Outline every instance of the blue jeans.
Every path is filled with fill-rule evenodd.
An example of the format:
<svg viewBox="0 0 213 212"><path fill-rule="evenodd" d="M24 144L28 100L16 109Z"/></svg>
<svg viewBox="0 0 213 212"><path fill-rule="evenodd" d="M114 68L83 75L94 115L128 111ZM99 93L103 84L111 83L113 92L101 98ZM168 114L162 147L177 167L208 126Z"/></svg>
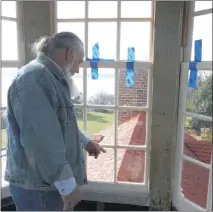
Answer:
<svg viewBox="0 0 213 212"><path fill-rule="evenodd" d="M63 209L63 202L59 192L55 191L42 191L30 190L26 190L22 188L14 186L10 184L9 187L12 198L16 206L16 210L19 211L62 211Z"/></svg>

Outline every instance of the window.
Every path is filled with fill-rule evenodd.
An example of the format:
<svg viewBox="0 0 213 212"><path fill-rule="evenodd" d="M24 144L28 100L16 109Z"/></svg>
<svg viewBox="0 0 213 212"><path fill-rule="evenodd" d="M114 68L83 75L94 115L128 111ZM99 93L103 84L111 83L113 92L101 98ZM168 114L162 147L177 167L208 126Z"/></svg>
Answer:
<svg viewBox="0 0 213 212"><path fill-rule="evenodd" d="M7 145L6 123L5 122L5 113L7 106L7 95L8 89L13 79L17 74L19 68L23 65L23 62L24 52L22 47L24 42L20 39L21 37L20 31L21 33L19 20L18 6L21 2L13 1L1 1L1 24L2 28L1 33L1 64L1 95L2 98L0 111L1 115L1 146L2 174L5 170L6 164L6 153L5 149ZM8 190L8 183L4 179L4 174L2 176L2 191L2 197L9 197Z"/></svg>
<svg viewBox="0 0 213 212"><path fill-rule="evenodd" d="M134 193L148 193L149 153L150 129L150 113L149 109L151 106L151 82L152 70L151 57L153 18L153 10L154 4L150 1L75 1L56 1L56 8L57 13L56 24L57 32L66 31L71 31L78 35L84 43L85 47L85 57L92 58L92 47L98 41L100 49L100 58L115 59L115 62L107 62L99 63L99 76L98 80L91 79L91 70L89 62L83 62L80 73L73 77L75 83L79 91L79 95L75 104L77 117L79 126L83 132L92 137L98 134L104 135L104 139L99 143L108 150L106 154L102 154L97 160L87 156L87 170L89 181L88 187L93 190L104 189L106 193L110 192L132 191ZM134 85L130 88L126 88L126 71L127 47L135 47L135 68L134 72L135 76L135 80ZM129 12L135 10L135 13Z"/></svg>
<svg viewBox="0 0 213 212"><path fill-rule="evenodd" d="M201 210L212 211L212 132L212 10L205 11L212 7L212 2L195 1L195 6L193 36L192 40L193 44L191 55L192 60L194 60L194 41L202 38L202 60L209 62L197 65L198 70L197 80L195 89L188 87L189 69L188 71L189 63L182 64L181 73L181 86L179 108L179 121L177 141L178 142L177 159L176 196L175 203L178 209L194 211Z"/></svg>
<svg viewBox="0 0 213 212"><path fill-rule="evenodd" d="M206 9L211 9L212 7L212 1L195 1L195 12L199 11L208 10Z"/></svg>
<svg viewBox="0 0 213 212"><path fill-rule="evenodd" d="M7 92L10 85L13 79L16 75L19 67L21 66L21 60L19 52L19 45L17 45L21 42L18 42L19 38L18 25L17 2L15 1L2 1L1 4L2 5L1 10L1 23L2 27L1 36L1 44L2 42L1 51L2 58L1 61L1 65L2 87L2 95L1 93L2 99L1 106L2 122L1 126L2 134L2 144L1 148L5 150L7 138L5 127L5 124L4 113L6 109L7 105Z"/></svg>
<svg viewBox="0 0 213 212"><path fill-rule="evenodd" d="M194 17L194 21L193 38L193 44L195 40L202 39L202 60L205 61L211 61L212 59L212 13L207 14ZM192 59L195 59L193 58L194 54L194 47L193 45L192 52ZM206 27L207 26L209 27Z"/></svg>

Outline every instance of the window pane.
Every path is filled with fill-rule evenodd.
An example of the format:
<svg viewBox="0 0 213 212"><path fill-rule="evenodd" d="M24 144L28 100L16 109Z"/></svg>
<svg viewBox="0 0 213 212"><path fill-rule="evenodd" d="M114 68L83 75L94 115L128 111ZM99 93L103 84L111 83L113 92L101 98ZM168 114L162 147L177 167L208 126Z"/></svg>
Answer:
<svg viewBox="0 0 213 212"><path fill-rule="evenodd" d="M136 22L122 22L121 25L121 37L120 54L121 60L126 60L127 58L127 51L128 47L135 47L135 59L138 60L149 60L150 42L150 31L151 27L149 22L142 22L144 23Z"/></svg>
<svg viewBox="0 0 213 212"><path fill-rule="evenodd" d="M189 117L185 117L185 122L184 143L184 154L187 156L197 160L204 163L210 164L211 162L212 142L212 122L203 121L195 118Z"/></svg>
<svg viewBox="0 0 213 212"><path fill-rule="evenodd" d="M6 109L1 110L3 109L0 110L1 120L1 149L5 149L7 144L7 137L6 128L6 124L5 115Z"/></svg>
<svg viewBox="0 0 213 212"><path fill-rule="evenodd" d="M195 11L199 11L212 8L212 1L195 1Z"/></svg>
<svg viewBox="0 0 213 212"><path fill-rule="evenodd" d="M135 111L125 110L120 110L118 114L118 121L117 136L118 134L117 143L120 145L145 145L146 135L146 112Z"/></svg>
<svg viewBox="0 0 213 212"><path fill-rule="evenodd" d="M2 102L1 107L7 107L7 95L8 89L11 84L12 81L17 74L18 70L18 68L1 68L2 82L2 92L1 97L2 95ZM0 111L1 113L1 149L5 149L7 144L6 124L5 119L5 113L6 109L4 109Z"/></svg>
<svg viewBox="0 0 213 212"><path fill-rule="evenodd" d="M1 186L2 188L7 186L10 184L6 181L5 180L5 174L7 159L6 154L5 156L2 156L1 159L1 169L2 173L1 178Z"/></svg>
<svg viewBox="0 0 213 212"><path fill-rule="evenodd" d="M1 1L2 11L1 16L13 18L16 18L16 1Z"/></svg>
<svg viewBox="0 0 213 212"><path fill-rule="evenodd" d="M89 10L88 14L89 18L116 18L117 16L117 1L89 1L89 6L88 4Z"/></svg>
<svg viewBox="0 0 213 212"><path fill-rule="evenodd" d="M102 181L113 182L114 180L114 149L106 148L104 149L108 152L105 153L101 153L98 158L99 159L94 159L94 157L92 157L88 156L87 163L87 170L88 180L93 181Z"/></svg>
<svg viewBox="0 0 213 212"><path fill-rule="evenodd" d="M121 17L124 18L150 18L152 14L152 5L151 1L122 1L121 4Z"/></svg>
<svg viewBox="0 0 213 212"><path fill-rule="evenodd" d="M89 104L100 105L114 105L115 95L115 70L113 69L108 69L100 68L98 71L99 76L98 80L95 80L91 78L91 69L88 69L87 76L87 96L88 102Z"/></svg>
<svg viewBox="0 0 213 212"><path fill-rule="evenodd" d="M2 20L2 51L2 60L17 60L18 58L18 51L17 34L17 23L14 21L12 21Z"/></svg>
<svg viewBox="0 0 213 212"><path fill-rule="evenodd" d="M83 113L83 109L81 108L76 107L75 110L76 117L79 129L82 131L80 132L84 132L84 128Z"/></svg>
<svg viewBox="0 0 213 212"><path fill-rule="evenodd" d="M7 105L7 95L8 89L11 84L12 81L17 74L18 70L18 68L1 68L2 80L2 107L6 107Z"/></svg>
<svg viewBox="0 0 213 212"><path fill-rule="evenodd" d="M83 68L80 68L79 71L79 73L74 75L73 77L72 75L73 83L75 84L73 84L75 92L73 92L74 97L73 95L72 98L73 99L75 104L82 104L83 102L84 95L83 92Z"/></svg>
<svg viewBox="0 0 213 212"><path fill-rule="evenodd" d="M183 162L182 169L182 191L186 199L187 199L203 208L206 208L207 196L208 188L209 174L209 170L207 169L192 163L184 160Z"/></svg>
<svg viewBox="0 0 213 212"><path fill-rule="evenodd" d="M57 19L63 19L80 18L85 18L85 1L57 1Z"/></svg>
<svg viewBox="0 0 213 212"><path fill-rule="evenodd" d="M206 15L198 16L194 18L194 25L193 36L192 55L192 60L194 60L194 41L200 39L202 39L202 60L205 61L212 61L212 14L208 14Z"/></svg>
<svg viewBox="0 0 213 212"><path fill-rule="evenodd" d="M143 150L134 150L118 149L117 156L117 179L118 181L136 183L142 183L144 182L145 164L145 151Z"/></svg>
<svg viewBox="0 0 213 212"><path fill-rule="evenodd" d="M119 72L119 86L118 90L119 90L118 102L120 106L143 106L143 107L147 105L148 81L148 71L138 70L134 70L134 84L131 88L127 88L126 85L126 70L124 69L120 69Z"/></svg>
<svg viewBox="0 0 213 212"><path fill-rule="evenodd" d="M57 31L60 32L66 31L74 33L81 39L84 44L85 38L85 23L83 22L67 23L65 23L59 22L57 25L58 28Z"/></svg>
<svg viewBox="0 0 213 212"><path fill-rule="evenodd" d="M99 43L100 54L100 58L106 58L115 59L116 57L116 38L117 26L116 22L105 23L95 22L91 22L93 23L89 23L88 30L89 33L88 38L88 54L91 59L92 55L92 47L93 47L95 43ZM109 32L111 33L106 33L106 29Z"/></svg>
<svg viewBox="0 0 213 212"><path fill-rule="evenodd" d="M189 113L190 112L203 115L212 117L212 72L210 71L198 71L197 82L197 87L196 89L190 88L188 88L186 105L186 109Z"/></svg>
<svg viewBox="0 0 213 212"><path fill-rule="evenodd" d="M105 136L103 140L97 140L98 143L106 145L113 145L114 143L114 112L113 110L97 109L88 109L87 112L87 133L91 138L95 138L95 135Z"/></svg>

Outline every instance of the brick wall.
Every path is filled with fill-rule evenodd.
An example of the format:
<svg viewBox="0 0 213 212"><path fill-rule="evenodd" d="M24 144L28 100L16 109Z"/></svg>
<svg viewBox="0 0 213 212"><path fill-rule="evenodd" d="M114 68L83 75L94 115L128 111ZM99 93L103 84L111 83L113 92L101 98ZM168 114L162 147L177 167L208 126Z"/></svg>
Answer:
<svg viewBox="0 0 213 212"><path fill-rule="evenodd" d="M135 70L135 75L134 73L135 78L134 85L130 88L126 88L126 70L120 70L119 73L119 97L118 101L120 106L146 106L147 104L147 99L148 79L148 72L146 71L141 71ZM130 119L138 114L138 112L134 111L124 111L124 110L119 112L119 118L118 120L119 124L124 122Z"/></svg>

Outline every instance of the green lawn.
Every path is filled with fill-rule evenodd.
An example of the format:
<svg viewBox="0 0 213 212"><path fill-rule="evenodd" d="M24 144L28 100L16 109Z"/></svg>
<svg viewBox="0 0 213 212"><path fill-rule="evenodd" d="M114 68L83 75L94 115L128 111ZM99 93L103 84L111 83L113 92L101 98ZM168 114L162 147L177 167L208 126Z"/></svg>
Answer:
<svg viewBox="0 0 213 212"><path fill-rule="evenodd" d="M87 131L89 135L93 135L94 133L98 133L102 130L112 125L113 123L114 116L113 113L106 113L92 112L88 112L87 115ZM1 148L5 148L6 147L7 139L6 130L4 129L2 129L1 138ZM81 118L78 118L78 123L79 127L83 132L83 119L81 115Z"/></svg>
<svg viewBox="0 0 213 212"><path fill-rule="evenodd" d="M114 123L114 114L112 113L106 113L92 112L88 112L87 115L87 131L89 135L93 135L94 133L98 133L102 130L110 126ZM78 118L78 124L80 129L83 130L83 122L82 118Z"/></svg>

